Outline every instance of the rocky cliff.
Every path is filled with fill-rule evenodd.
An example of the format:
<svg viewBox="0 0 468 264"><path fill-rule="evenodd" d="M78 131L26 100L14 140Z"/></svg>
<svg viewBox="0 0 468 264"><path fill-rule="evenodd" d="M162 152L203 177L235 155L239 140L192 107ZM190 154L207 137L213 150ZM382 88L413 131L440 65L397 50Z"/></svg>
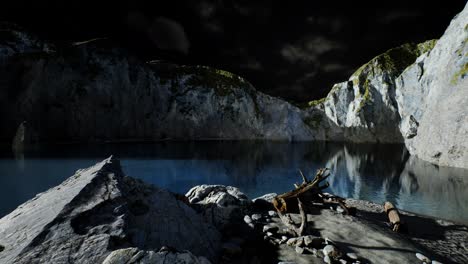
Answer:
<svg viewBox="0 0 468 264"><path fill-rule="evenodd" d="M9 29L1 31L4 36L0 45L0 73L1 77L0 98L2 116L7 124L1 134L2 141L11 141L19 124L27 120L28 128L39 142L102 141L180 139L256 139L305 140L313 137L313 133L303 121L303 114L299 109L284 101L258 92L245 79L228 72L201 66L184 66L152 61L145 64L111 45L104 40L98 40L61 47L43 43L18 30Z"/></svg>
<svg viewBox="0 0 468 264"><path fill-rule="evenodd" d="M400 129L410 153L420 158L443 166L468 167L468 6L453 20L444 34L431 51L418 58L416 62L404 71L397 81L396 98L401 119Z"/></svg>
<svg viewBox="0 0 468 264"><path fill-rule="evenodd" d="M37 142L79 142L180 139L187 140L214 139L261 139L294 141L315 140L391 143L405 143L412 154L438 164L449 166L468 167L467 154L467 101L467 7L453 21L440 41L434 40L419 44L406 44L379 55L358 69L348 81L336 84L326 98L298 107L285 101L256 91L248 81L229 72L202 66L184 66L157 61L141 62L124 51L114 47L106 40L93 40L60 47L40 40L14 27L4 27L0 32L0 111L4 126L0 133L0 142L11 142L16 135L15 149L23 149L25 144Z"/></svg>

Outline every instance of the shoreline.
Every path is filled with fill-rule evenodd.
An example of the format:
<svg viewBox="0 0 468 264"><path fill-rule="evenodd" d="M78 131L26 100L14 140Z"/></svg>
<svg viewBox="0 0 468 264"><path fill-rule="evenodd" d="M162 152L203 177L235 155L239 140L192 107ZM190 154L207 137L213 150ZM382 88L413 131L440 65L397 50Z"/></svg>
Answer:
<svg viewBox="0 0 468 264"><path fill-rule="evenodd" d="M197 185L184 195L174 193L125 175L117 159L111 157L88 168L79 170L59 185L37 195L0 219L0 262L5 263L59 263L65 257L72 263L104 263L109 264L130 261L133 257L154 258L171 263L175 261L198 264L217 263L235 264L240 263L271 263L290 262L298 264L307 263L375 263L414 263L423 255L440 263L466 263L468 259L467 249L468 227L443 220L424 217L401 211L401 219L407 226L408 233L398 233L391 231L381 205L361 200L345 199L346 206L355 208L355 215L346 215L336 206L329 208L330 204L306 204L307 227L299 237L280 219L271 202L273 195L250 199L237 188L223 185ZM301 222L299 213L287 213L296 224Z"/></svg>

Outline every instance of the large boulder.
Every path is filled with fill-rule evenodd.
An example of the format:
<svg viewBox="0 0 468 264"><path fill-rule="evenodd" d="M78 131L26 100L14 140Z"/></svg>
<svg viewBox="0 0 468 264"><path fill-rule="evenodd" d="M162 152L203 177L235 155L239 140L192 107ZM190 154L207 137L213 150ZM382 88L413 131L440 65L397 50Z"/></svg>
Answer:
<svg viewBox="0 0 468 264"><path fill-rule="evenodd" d="M251 200L236 187L219 185L200 185L192 188L187 192L186 196L191 204L198 205L201 212L205 216L206 221L214 225L220 229L223 229L227 227L232 223L240 222L246 212L243 211L248 210L248 205L251 204Z"/></svg>
<svg viewBox="0 0 468 264"><path fill-rule="evenodd" d="M441 165L468 168L468 23L468 4L463 11L455 17L432 51L418 58L416 62L403 72L397 82L396 99L398 103L398 109L402 120L400 126L401 131L404 136L405 143L411 154L428 161Z"/></svg>
<svg viewBox="0 0 468 264"><path fill-rule="evenodd" d="M208 223L182 199L169 192L128 177L124 177L118 160L111 157L89 168L79 171L60 185L40 194L20 206L10 214L0 219L0 244L5 247L0 256L0 263L101 263L112 251L124 248L133 247L144 250L158 250L164 246L180 251L187 250L198 256L204 256L214 261L219 256L221 235L214 226Z"/></svg>

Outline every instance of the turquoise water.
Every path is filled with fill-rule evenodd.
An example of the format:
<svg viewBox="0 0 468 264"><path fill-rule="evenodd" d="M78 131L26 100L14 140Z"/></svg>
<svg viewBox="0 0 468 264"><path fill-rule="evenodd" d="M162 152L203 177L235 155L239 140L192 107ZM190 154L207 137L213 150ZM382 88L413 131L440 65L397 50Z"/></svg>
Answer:
<svg viewBox="0 0 468 264"><path fill-rule="evenodd" d="M420 214L432 216L468 223L468 170L439 167L409 156L403 145L362 145L322 143L235 142L210 142L166 142L146 144L122 144L90 146L60 146L37 150L15 157L7 151L0 156L0 217L14 210L17 206L41 192L60 183L79 169L90 166L112 154L120 158L124 172L128 175L176 192L185 193L194 185L203 184L224 184L238 187L251 198L272 192L282 193L291 189L294 183L301 181L299 169L312 178L317 168L328 167L332 175L329 179L330 186L326 191L340 196L373 201L379 203L389 200L399 208Z"/></svg>

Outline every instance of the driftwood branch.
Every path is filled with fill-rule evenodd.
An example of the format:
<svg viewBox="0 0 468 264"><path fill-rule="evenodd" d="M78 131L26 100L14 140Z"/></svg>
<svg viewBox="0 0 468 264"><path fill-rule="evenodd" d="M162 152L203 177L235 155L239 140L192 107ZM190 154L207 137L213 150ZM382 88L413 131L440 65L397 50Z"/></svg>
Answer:
<svg viewBox="0 0 468 264"><path fill-rule="evenodd" d="M401 222L398 210L397 209L392 203L387 201L387 202L384 203L384 210L387 215L392 226L393 231L398 232L399 232L400 228Z"/></svg>
<svg viewBox="0 0 468 264"><path fill-rule="evenodd" d="M300 226L298 228L296 225L289 215L286 215L279 211L278 210L278 215L284 224L292 231L297 235L295 236L300 236L304 235L304 233L307 227L307 215L306 215L302 201L298 198L297 197L298 206L300 214L301 220Z"/></svg>

